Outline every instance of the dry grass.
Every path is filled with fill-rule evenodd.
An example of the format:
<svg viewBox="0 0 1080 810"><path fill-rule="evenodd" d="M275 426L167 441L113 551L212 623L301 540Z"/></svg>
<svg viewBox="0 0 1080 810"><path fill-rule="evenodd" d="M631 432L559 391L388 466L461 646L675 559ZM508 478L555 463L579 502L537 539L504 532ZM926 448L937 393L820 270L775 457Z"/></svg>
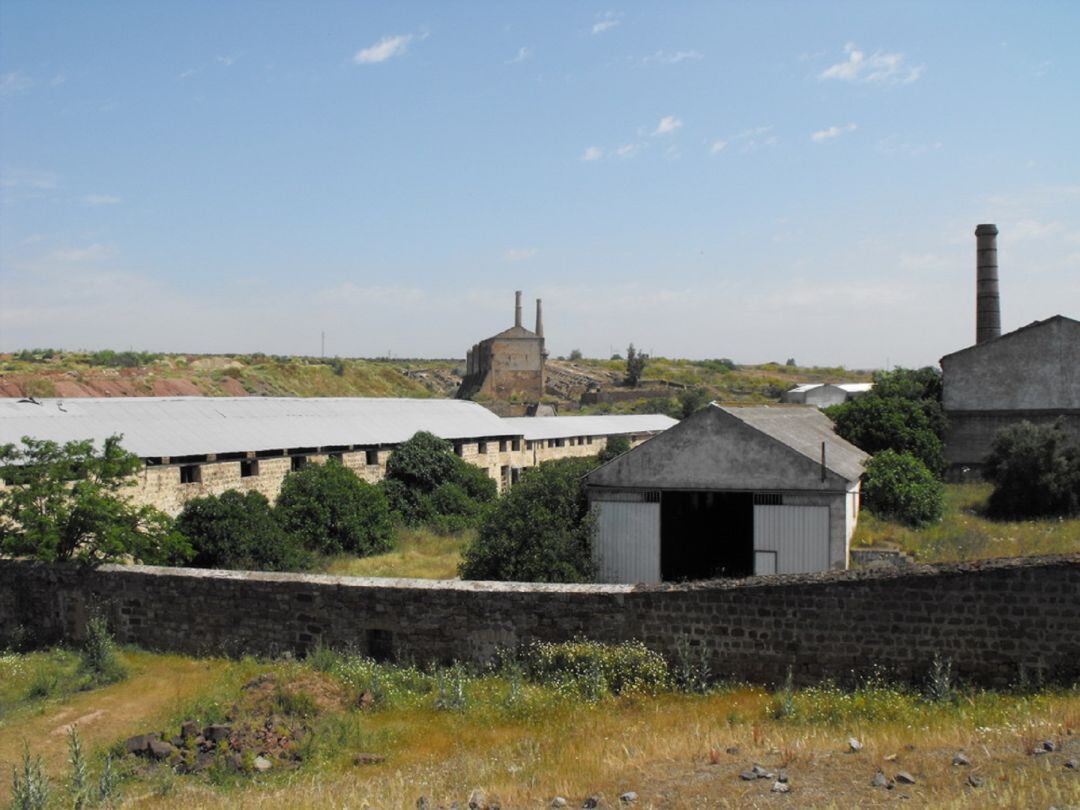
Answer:
<svg viewBox="0 0 1080 810"><path fill-rule="evenodd" d="M1080 756L1080 691L1054 689L1031 695L963 692L955 702L929 703L909 691L876 685L852 693L826 687L795 692L788 704L756 687L731 687L705 696L670 693L586 700L573 690L520 683L495 675L466 678L463 706L439 710L432 676L341 658L342 697L324 703L315 746L300 769L224 779L177 775L162 766L129 769L121 792L128 806L413 808L420 795L437 804L464 803L473 789L480 788L507 808L546 807L554 795L566 796L572 808L596 792L612 807L627 789L639 793L638 807L754 807L793 802L800 807L868 807L889 804L906 794L915 806L968 807L1070 806L1080 801L1080 775L1063 767L1064 758ZM295 662L201 660L126 652L132 675L124 684L28 706L9 717L0 729L0 760L7 768L26 737L45 757L55 785L62 785L65 724L78 720L82 736L97 753L132 733L160 728L189 717L211 718L239 699L248 678L267 672L299 689L327 678ZM737 774L755 763L788 773L792 791L787 797L770 794L771 780L742 781ZM373 710L350 708L355 690L366 688L376 668L387 697ZM918 784L889 791L869 786L879 767L891 776L902 769L915 775ZM32 656L4 656L0 665L14 684L19 672ZM352 761L361 751L387 756L382 764L357 766ZM1037 757L1029 752L1046 738L1065 750ZM952 755L962 749L972 758L972 769L952 766ZM968 787L965 780L971 771L986 779L983 788ZM850 735L863 741L861 753L847 753Z"/></svg>
<svg viewBox="0 0 1080 810"><path fill-rule="evenodd" d="M883 546L901 548L912 553L920 562L950 562L998 557L1072 553L1080 552L1080 518L1030 521L992 521L984 515L986 503L992 488L987 484L946 485L946 511L941 521L918 531L878 519L867 511L861 513L852 544L859 547Z"/></svg>
<svg viewBox="0 0 1080 810"><path fill-rule="evenodd" d="M367 557L358 557L350 555L339 555L328 559L319 567L320 572L340 576L413 578L430 579L458 579L458 567L462 558L462 552L476 534L473 530L451 535L439 535L425 529L404 529L399 532L397 547L393 552Z"/></svg>

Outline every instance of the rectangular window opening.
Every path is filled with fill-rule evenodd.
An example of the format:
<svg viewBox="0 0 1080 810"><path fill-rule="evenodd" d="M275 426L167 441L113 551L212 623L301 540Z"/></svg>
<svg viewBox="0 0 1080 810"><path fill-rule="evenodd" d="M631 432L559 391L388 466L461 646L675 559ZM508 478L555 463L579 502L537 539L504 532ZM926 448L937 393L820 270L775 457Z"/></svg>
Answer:
<svg viewBox="0 0 1080 810"><path fill-rule="evenodd" d="M377 449L369 449L365 451L365 461L368 466L377 466L379 463L379 454Z"/></svg>
<svg viewBox="0 0 1080 810"><path fill-rule="evenodd" d="M298 471L304 468L308 462L307 456L297 455L290 458L291 471Z"/></svg>
<svg viewBox="0 0 1080 810"><path fill-rule="evenodd" d="M255 459L243 459L240 463L240 473L241 477L255 477L259 475L259 462Z"/></svg>
<svg viewBox="0 0 1080 810"><path fill-rule="evenodd" d="M341 452L332 452L328 454L328 461L333 461L343 465L344 458L344 454Z"/></svg>
<svg viewBox="0 0 1080 810"><path fill-rule="evenodd" d="M503 453L508 451L508 443L506 439L501 439L499 442L499 453Z"/></svg>
<svg viewBox="0 0 1080 810"><path fill-rule="evenodd" d="M181 465L179 469L180 475L180 483L184 484L201 483L201 469L200 465L195 464Z"/></svg>
<svg viewBox="0 0 1080 810"><path fill-rule="evenodd" d="M512 449L515 453L521 450L521 440L515 438L512 443Z"/></svg>

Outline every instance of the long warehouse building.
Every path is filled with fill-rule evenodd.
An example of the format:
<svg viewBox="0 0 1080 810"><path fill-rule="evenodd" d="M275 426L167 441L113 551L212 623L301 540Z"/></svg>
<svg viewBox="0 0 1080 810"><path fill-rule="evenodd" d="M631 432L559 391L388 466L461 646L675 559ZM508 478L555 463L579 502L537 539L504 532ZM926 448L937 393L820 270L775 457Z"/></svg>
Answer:
<svg viewBox="0 0 1080 810"><path fill-rule="evenodd" d="M677 423L665 415L624 415L516 418L501 418L474 402L450 399L210 397L135 398L0 399L0 445L19 442L24 437L63 442L91 439L98 443L113 435L122 435L122 446L145 461L131 498L176 515L188 500L229 490L258 491L275 500L287 472L335 458L370 483L382 480L391 451L420 431L427 431L453 443L457 455L483 469L504 489L514 483L522 470L547 460L597 454L612 436L626 436L634 446Z"/></svg>

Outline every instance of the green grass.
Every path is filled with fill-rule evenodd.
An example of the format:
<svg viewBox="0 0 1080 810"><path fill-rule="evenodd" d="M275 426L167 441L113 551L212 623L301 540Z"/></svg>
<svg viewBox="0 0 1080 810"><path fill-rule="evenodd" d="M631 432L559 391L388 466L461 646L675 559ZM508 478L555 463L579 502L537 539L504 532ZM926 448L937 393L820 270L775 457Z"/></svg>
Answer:
<svg viewBox="0 0 1080 810"><path fill-rule="evenodd" d="M946 484L946 509L941 520L917 531L879 519L867 510L861 511L853 542L854 547L872 547L879 546L899 548L912 554L921 562L955 562L1000 557L1072 553L1080 552L1080 518L1065 518L1019 521L991 521L985 514L986 504L992 488L989 484Z"/></svg>
<svg viewBox="0 0 1080 810"><path fill-rule="evenodd" d="M429 579L456 579L463 551L475 536L474 530L451 535L440 535L425 529L403 529L399 531L396 549L387 553L365 557L342 555L327 558L315 568L318 572L340 576L414 578Z"/></svg>

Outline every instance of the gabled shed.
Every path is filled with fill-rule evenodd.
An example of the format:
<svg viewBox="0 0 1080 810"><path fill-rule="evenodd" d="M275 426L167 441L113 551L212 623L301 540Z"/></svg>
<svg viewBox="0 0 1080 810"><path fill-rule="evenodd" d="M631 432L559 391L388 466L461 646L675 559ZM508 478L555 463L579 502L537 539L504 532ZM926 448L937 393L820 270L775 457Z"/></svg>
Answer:
<svg viewBox="0 0 1080 810"><path fill-rule="evenodd" d="M796 573L845 568L858 511L860 478L867 455L835 434L831 421L814 407L724 407L713 404L586 476L587 490L598 520L595 550L601 582L651 582L774 573Z"/></svg>

